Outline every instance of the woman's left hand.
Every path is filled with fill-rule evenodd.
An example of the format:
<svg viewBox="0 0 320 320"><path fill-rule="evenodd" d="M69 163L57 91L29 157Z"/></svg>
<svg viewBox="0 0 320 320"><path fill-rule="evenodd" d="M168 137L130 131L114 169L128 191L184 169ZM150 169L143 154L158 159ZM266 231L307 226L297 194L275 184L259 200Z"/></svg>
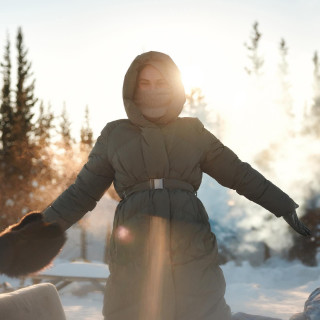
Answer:
<svg viewBox="0 0 320 320"><path fill-rule="evenodd" d="M305 226L299 219L295 210L289 214L284 216L283 215L284 220L298 233L304 236L310 236L311 234L311 232L308 227Z"/></svg>

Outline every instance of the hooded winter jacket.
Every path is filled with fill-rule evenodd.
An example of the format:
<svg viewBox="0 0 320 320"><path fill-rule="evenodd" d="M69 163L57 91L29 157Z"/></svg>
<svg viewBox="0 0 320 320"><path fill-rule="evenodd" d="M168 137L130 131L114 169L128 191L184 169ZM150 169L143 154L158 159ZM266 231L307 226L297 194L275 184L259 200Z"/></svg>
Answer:
<svg viewBox="0 0 320 320"><path fill-rule="evenodd" d="M92 210L112 182L121 199L116 209L108 254L110 273L106 286L103 313L107 320L229 320L231 316L230 309L224 300L225 282L222 272L217 263L217 244L215 235L211 232L207 212L195 193L199 189L203 171L222 184L260 205L279 217L293 211L297 206L292 199L247 163L240 160L236 154L209 132L197 118L179 117L185 101L185 94L178 69L169 56L159 52L148 52L138 56L132 63L125 76L123 87L123 101L128 118L108 123L102 131L85 164L74 183L55 200L44 212L46 221L58 221L67 228L77 221L88 211ZM150 121L144 117L133 101L133 97L138 73L145 64L150 64L159 70L174 92L167 114L155 121ZM153 184L162 182L164 188L154 188Z"/></svg>

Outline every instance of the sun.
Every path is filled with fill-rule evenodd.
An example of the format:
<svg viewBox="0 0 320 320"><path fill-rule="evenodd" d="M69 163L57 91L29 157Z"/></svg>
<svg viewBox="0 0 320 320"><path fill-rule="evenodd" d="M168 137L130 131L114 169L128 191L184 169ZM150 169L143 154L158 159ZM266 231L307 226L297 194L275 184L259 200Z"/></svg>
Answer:
<svg viewBox="0 0 320 320"><path fill-rule="evenodd" d="M199 88L203 88L204 84L204 73L200 66L196 65L187 65L183 66L180 66L181 76L182 81L184 85L185 89L186 92L190 92L192 88L198 87Z"/></svg>

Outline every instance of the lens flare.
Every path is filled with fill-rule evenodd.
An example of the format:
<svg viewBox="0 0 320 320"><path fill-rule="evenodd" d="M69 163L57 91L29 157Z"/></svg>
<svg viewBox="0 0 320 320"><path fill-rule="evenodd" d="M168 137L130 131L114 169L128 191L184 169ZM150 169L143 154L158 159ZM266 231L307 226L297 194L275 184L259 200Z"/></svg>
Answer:
<svg viewBox="0 0 320 320"><path fill-rule="evenodd" d="M169 239L168 234L170 228L167 220L159 217L152 217L150 221L150 227L147 247L146 248L146 263L148 266L148 272L146 275L142 293L143 295L140 318L142 320L157 319L161 320L161 314L164 303L164 295L168 274L170 264L170 260L168 254Z"/></svg>
<svg viewBox="0 0 320 320"><path fill-rule="evenodd" d="M133 238L133 236L129 229L123 226L119 226L116 231L115 235L118 239L119 240L123 242L132 242Z"/></svg>

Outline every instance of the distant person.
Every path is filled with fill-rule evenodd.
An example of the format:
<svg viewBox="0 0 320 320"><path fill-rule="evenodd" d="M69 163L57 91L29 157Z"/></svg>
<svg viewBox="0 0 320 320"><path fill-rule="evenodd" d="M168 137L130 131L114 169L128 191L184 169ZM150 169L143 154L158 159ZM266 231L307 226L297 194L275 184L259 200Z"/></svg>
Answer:
<svg viewBox="0 0 320 320"><path fill-rule="evenodd" d="M128 118L109 122L102 131L85 164L74 183L57 198L41 215L48 226L58 224L64 231L75 223L86 213L93 209L112 182L121 199L116 209L108 254L110 274L106 284L103 313L106 320L227 320L231 318L231 311L224 298L226 283L218 263L218 251L216 238L210 229L207 212L196 194L201 182L203 171L214 178L223 186L234 189L240 194L260 205L278 217L283 217L294 230L305 236L311 233L299 220L295 210L298 206L290 197L248 164L240 160L236 154L209 132L197 118L179 117L186 99L178 68L168 55L158 52L147 52L136 57L126 73L123 86L123 101ZM25 223L18 230L22 231L34 222Z"/></svg>

